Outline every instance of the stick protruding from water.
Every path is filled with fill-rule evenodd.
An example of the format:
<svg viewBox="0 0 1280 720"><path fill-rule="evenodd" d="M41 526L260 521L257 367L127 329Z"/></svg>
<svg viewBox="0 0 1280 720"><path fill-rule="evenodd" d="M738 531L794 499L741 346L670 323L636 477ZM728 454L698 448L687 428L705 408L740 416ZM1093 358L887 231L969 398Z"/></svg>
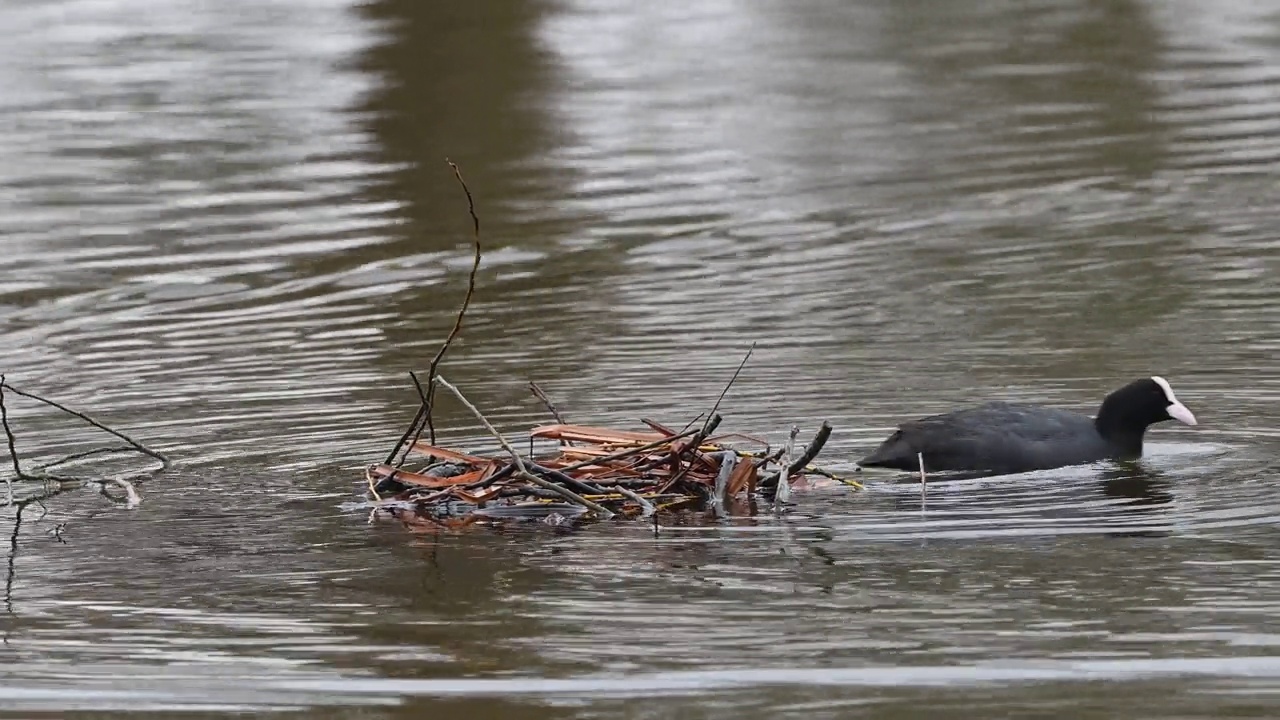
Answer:
<svg viewBox="0 0 1280 720"><path fill-rule="evenodd" d="M921 493L922 503L923 503L927 494L927 479L922 452L917 453L919 468L919 474L921 486Z"/></svg>

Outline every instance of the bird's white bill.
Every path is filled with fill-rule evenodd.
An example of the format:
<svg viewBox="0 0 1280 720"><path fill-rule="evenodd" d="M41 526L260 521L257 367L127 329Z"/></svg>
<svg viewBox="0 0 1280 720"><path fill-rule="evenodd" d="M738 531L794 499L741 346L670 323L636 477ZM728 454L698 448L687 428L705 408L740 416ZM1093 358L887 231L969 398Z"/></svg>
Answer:
<svg viewBox="0 0 1280 720"><path fill-rule="evenodd" d="M1179 402L1175 401L1165 409L1169 416L1185 424L1193 426L1197 424L1196 419L1190 410Z"/></svg>

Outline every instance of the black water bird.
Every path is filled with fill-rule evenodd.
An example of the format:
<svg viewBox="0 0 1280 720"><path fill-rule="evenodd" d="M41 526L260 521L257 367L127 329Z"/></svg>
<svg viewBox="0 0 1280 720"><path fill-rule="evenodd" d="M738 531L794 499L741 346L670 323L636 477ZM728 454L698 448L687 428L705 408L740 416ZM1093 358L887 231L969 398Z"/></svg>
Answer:
<svg viewBox="0 0 1280 720"><path fill-rule="evenodd" d="M859 461L861 467L879 467L917 471L923 458L924 471L974 471L989 474L1006 474L1084 464L1106 459L1133 460L1142 456L1144 435L1149 425L1173 419L1192 426L1198 424L1192 412L1177 399L1169 383L1162 377L1154 376L1133 381L1106 396L1095 417L1059 409L998 401L903 423L873 452Z"/></svg>

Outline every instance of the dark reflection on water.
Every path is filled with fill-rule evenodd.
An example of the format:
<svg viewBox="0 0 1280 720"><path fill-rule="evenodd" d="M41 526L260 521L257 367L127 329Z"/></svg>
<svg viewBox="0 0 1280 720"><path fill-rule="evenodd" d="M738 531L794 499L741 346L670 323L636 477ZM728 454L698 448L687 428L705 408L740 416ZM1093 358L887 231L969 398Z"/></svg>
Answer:
<svg viewBox="0 0 1280 720"><path fill-rule="evenodd" d="M1280 27L1257 5L1048 0L1027 3L639 4L625 2L152 4L15 2L0 8L0 369L16 384L86 408L174 456L175 470L144 487L143 507L125 512L86 490L25 508L15 547L5 545L6 593L0 612L0 715L304 709L309 717L417 717L427 712L483 717L927 717L962 706L979 716L1117 718L1275 713L1280 561L1275 555L1279 272L1273 173L1280 150L1275 94ZM385 451L413 410L405 370L423 366L453 321L469 259L469 218L444 158L458 161L477 195L486 249L479 294L445 370L506 431L546 419L524 386L536 378L575 422L635 424L641 415L679 423L711 404L752 340L758 349L723 405L727 428L779 439L788 422L837 427L822 460L841 471L899 421L994 396L1092 412L1106 392L1138 375L1168 376L1202 426L1156 428L1141 462L931 483L924 498L913 477L867 471L868 491L809 490L786 515L684 520L659 529L615 523L434 534L366 524L360 466ZM28 463L89 445L87 433L31 405L12 403L19 446ZM483 450L493 445L464 410L448 403L438 416L446 442Z"/></svg>

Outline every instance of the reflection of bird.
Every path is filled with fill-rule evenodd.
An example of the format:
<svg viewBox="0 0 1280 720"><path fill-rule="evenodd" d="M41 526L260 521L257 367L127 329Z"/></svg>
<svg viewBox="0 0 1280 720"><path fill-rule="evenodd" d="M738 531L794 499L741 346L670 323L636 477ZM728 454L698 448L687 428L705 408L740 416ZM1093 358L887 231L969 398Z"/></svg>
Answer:
<svg viewBox="0 0 1280 720"><path fill-rule="evenodd" d="M872 453L858 462L860 466L915 470L922 464L925 471L965 470L992 473L1013 473L1087 463L1105 459L1131 460L1142 456L1144 433L1149 425L1174 418L1188 425L1196 425L1195 416L1176 398L1169 383L1159 376L1136 380L1108 394L1095 417L1058 409L998 401L904 423Z"/></svg>
<svg viewBox="0 0 1280 720"><path fill-rule="evenodd" d="M1115 499L1132 501L1123 506L1127 510L1138 512L1150 511L1151 506L1165 505L1173 501L1173 496L1170 491L1171 483L1159 474L1146 469L1130 466L1120 466L1102 473L1100 487L1104 496Z"/></svg>

